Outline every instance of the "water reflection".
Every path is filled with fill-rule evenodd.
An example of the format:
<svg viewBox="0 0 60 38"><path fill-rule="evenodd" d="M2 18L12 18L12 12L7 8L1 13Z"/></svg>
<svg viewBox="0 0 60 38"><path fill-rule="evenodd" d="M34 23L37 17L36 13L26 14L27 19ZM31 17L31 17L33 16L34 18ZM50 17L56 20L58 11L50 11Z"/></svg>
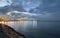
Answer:
<svg viewBox="0 0 60 38"><path fill-rule="evenodd" d="M5 22L5 24L13 28L17 31L23 34L28 38L33 38L34 36L33 37L34 33L34 29L38 28L37 27L37 21L16 21L18 22L14 21L16 22Z"/></svg>
<svg viewBox="0 0 60 38"><path fill-rule="evenodd" d="M50 21L45 21L47 22L43 21L20 21L16 22L17 21L13 22L6 22L4 23L13 28L18 32L22 33L23 34L28 38L60 38L60 22ZM37 27L38 27L38 28L37 29Z"/></svg>

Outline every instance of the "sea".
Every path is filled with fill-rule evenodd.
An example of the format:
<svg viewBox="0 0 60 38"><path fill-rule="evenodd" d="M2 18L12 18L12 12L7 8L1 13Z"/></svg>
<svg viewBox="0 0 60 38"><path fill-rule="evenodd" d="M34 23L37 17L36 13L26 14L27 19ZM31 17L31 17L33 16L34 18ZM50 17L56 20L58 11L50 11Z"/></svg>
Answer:
<svg viewBox="0 0 60 38"><path fill-rule="evenodd" d="M60 22L58 21L42 21L34 20L32 21L24 21L12 22L6 23L7 25L13 28L18 32L23 34L26 38L60 38Z"/></svg>

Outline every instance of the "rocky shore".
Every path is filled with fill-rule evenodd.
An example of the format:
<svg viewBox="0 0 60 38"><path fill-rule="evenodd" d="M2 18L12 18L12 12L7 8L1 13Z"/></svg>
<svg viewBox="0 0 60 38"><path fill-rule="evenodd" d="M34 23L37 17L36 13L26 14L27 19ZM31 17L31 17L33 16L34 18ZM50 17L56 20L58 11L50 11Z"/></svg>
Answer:
<svg viewBox="0 0 60 38"><path fill-rule="evenodd" d="M23 34L19 33L12 28L7 25L3 24L0 24L0 38L25 38L25 36Z"/></svg>

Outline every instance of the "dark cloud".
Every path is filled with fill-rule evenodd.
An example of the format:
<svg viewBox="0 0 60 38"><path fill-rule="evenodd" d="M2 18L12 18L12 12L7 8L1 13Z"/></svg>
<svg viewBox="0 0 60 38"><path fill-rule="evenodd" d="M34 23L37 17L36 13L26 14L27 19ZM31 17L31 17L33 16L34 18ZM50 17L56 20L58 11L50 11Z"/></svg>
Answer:
<svg viewBox="0 0 60 38"><path fill-rule="evenodd" d="M41 18L44 19L60 19L59 15L60 17L59 13L60 15L60 0L10 0L13 2L11 4L4 7L2 7L0 8L0 12L5 13L12 11L27 12L31 13L34 14L32 13L37 14L37 16L29 16L29 14L27 15L23 16L25 15L20 15L21 18L22 17L28 16L27 17L39 18L40 20ZM8 3L9 3L9 2L8 1ZM17 15L19 16L18 14ZM39 14L40 15L38 15L38 14Z"/></svg>
<svg viewBox="0 0 60 38"><path fill-rule="evenodd" d="M0 8L0 12L4 14L6 14L8 12L16 10L19 11L24 12L25 10L24 11L23 6L18 4L19 5L10 4L12 5L5 6Z"/></svg>
<svg viewBox="0 0 60 38"><path fill-rule="evenodd" d="M45 16L43 17L47 19L47 18L52 19L60 19L60 14L59 16L60 12L60 0L42 0L42 5L40 5L34 9L32 9L29 11L33 13L34 11L34 13L43 14L42 16ZM48 13L48 17L45 17L47 15ZM49 16L49 14L50 14L50 15ZM41 18L41 17L40 16L40 18Z"/></svg>
<svg viewBox="0 0 60 38"><path fill-rule="evenodd" d="M15 10L23 12L25 11L22 5L20 0L15 1L17 0L13 0L9 1L11 0L6 0L7 3L13 2L9 5L7 5L3 7L0 7L0 12L5 14L6 13L10 11L14 11Z"/></svg>

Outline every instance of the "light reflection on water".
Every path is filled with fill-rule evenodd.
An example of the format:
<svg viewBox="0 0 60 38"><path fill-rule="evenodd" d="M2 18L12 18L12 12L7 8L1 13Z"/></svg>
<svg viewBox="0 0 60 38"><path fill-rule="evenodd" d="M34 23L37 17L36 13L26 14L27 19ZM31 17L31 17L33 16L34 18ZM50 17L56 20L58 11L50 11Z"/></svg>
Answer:
<svg viewBox="0 0 60 38"><path fill-rule="evenodd" d="M18 22L14 21L16 22L5 22L5 24L13 28L18 32L22 33L23 34L28 38L30 37L31 38L35 37L33 36L34 30L35 29L37 28L37 21L16 21Z"/></svg>
<svg viewBox="0 0 60 38"><path fill-rule="evenodd" d="M14 21L16 22L5 22L5 24L15 29L21 28L19 27L21 27L25 29L28 27L29 28L37 28L37 21L16 21L18 22ZM18 27L19 28L17 28L17 27Z"/></svg>
<svg viewBox="0 0 60 38"><path fill-rule="evenodd" d="M28 38L60 38L60 22L56 22L52 21L53 22L49 21L51 22L47 21L49 22L45 21L20 21L18 22L14 22L16 23L12 22L5 23L15 29L17 31L23 34Z"/></svg>

